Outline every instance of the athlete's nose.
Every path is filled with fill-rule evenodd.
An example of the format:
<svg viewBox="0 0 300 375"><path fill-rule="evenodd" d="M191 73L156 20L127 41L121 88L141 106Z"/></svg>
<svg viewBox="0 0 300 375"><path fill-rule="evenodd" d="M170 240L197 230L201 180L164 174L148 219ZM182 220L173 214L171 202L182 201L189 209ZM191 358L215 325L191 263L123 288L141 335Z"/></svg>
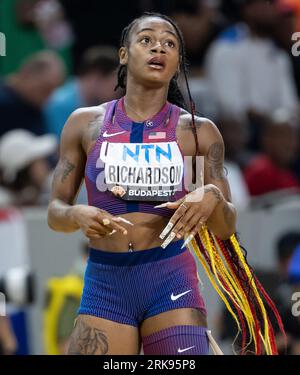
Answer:
<svg viewBox="0 0 300 375"><path fill-rule="evenodd" d="M158 43L157 41L156 45L151 48L151 52L157 53L161 53L165 54L166 52L164 48L159 41Z"/></svg>

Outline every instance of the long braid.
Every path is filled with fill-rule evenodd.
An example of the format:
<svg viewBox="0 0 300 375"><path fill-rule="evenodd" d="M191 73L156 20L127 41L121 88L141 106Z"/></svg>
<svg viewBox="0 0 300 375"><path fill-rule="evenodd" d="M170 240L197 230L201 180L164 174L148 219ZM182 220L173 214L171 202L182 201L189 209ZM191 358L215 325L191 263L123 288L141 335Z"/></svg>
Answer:
<svg viewBox="0 0 300 375"><path fill-rule="evenodd" d="M237 233L231 236L229 240L224 241L217 238L205 225L196 235L188 246L198 258L216 291L235 320L239 330L242 334L242 342L241 353L245 354L248 346L254 342L255 354L261 354L263 349L268 354L277 354L277 350L274 335L274 331L263 302L263 298L273 312L283 335L285 336L283 325L279 314L274 304L254 274L247 261L247 254L244 248L240 245ZM193 163L200 154L195 117L196 112L195 105L191 95L187 74L187 63L184 40L181 31L175 22L164 14L146 12L140 17L132 21L123 31L121 37L121 47L128 47L130 33L134 26L142 19L148 17L157 17L167 21L175 28L180 44L180 65L186 84L192 121L192 129L195 139L196 151ZM168 101L188 111L184 97L179 88L176 75L170 82L168 93ZM119 87L126 89L127 69L126 65L120 65L118 72L118 80L115 90ZM248 345L246 341L247 332L249 337ZM232 306L236 309L237 315L233 311ZM194 162L194 172L196 170Z"/></svg>

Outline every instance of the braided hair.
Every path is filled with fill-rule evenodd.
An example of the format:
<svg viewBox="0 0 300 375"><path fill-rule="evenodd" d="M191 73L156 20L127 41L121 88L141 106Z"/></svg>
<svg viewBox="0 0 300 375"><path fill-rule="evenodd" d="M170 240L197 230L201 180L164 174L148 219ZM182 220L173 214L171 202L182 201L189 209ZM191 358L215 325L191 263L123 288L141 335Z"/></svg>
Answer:
<svg viewBox="0 0 300 375"><path fill-rule="evenodd" d="M185 49L184 39L181 31L177 24L169 17L160 13L150 12L145 12L139 17L135 19L127 26L122 31L120 43L120 47L129 47L130 41L130 33L135 25L141 20L150 17L154 17L159 18L168 22L172 25L176 32L179 41L180 47L179 53L180 57L180 67L183 73L187 89L189 101L189 109L178 85L178 73L170 81L167 100L171 103L188 111L190 109L192 117L192 128L196 143L196 155L200 155L195 122L195 104L192 98L187 76L188 68L188 64ZM118 79L115 91L119 88L126 89L126 83L127 69L126 65L120 65L117 74Z"/></svg>

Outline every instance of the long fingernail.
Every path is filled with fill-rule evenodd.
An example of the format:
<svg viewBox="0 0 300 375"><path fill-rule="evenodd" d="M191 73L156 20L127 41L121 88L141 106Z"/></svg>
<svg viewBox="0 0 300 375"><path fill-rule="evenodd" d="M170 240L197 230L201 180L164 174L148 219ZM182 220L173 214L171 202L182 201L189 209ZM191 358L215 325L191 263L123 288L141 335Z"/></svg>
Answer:
<svg viewBox="0 0 300 375"><path fill-rule="evenodd" d="M164 249L171 243L176 236L175 232L171 232L171 233L167 238L163 244L160 246Z"/></svg>
<svg viewBox="0 0 300 375"><path fill-rule="evenodd" d="M173 224L169 222L165 228L162 232L159 237L160 239L164 239L166 235L170 232L174 225L175 224Z"/></svg>
<svg viewBox="0 0 300 375"><path fill-rule="evenodd" d="M110 236L117 232L115 229L110 233L108 235Z"/></svg>
<svg viewBox="0 0 300 375"><path fill-rule="evenodd" d="M134 226L134 224L127 220L121 217L116 218L120 221L121 221L132 226Z"/></svg>
<svg viewBox="0 0 300 375"><path fill-rule="evenodd" d="M182 249L185 247L193 240L194 236L195 235L189 235L184 243L181 248Z"/></svg>
<svg viewBox="0 0 300 375"><path fill-rule="evenodd" d="M159 205L153 207L156 208L167 208L168 207L168 203L166 203Z"/></svg>
<svg viewBox="0 0 300 375"><path fill-rule="evenodd" d="M123 230L123 235L127 235L128 233L126 229L124 232Z"/></svg>
<svg viewBox="0 0 300 375"><path fill-rule="evenodd" d="M105 226L110 224L110 220L105 218L105 219L102 220L103 224L104 226L105 224Z"/></svg>

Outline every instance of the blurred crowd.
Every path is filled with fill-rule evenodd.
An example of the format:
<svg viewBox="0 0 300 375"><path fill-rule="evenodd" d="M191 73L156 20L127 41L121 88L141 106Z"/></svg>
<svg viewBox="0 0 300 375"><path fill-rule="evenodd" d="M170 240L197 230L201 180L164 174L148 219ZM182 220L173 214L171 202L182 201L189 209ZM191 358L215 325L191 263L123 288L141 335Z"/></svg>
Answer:
<svg viewBox="0 0 300 375"><path fill-rule="evenodd" d="M145 11L162 12L172 17L183 31L189 64L189 83L198 114L208 117L216 123L224 138L226 149L226 167L232 191L233 201L239 209L245 209L255 202L265 202L261 197L271 196L275 203L288 196L298 196L300 183L299 133L300 59L293 46L300 21L298 0L167 0L163 1L149 0L104 3L94 0L89 1L89 6L78 0L13 0L2 2L0 25L14 49L7 51L7 56L0 59L0 114L1 118L0 139L0 205L37 205L46 204L50 187L52 169L57 159L60 135L67 117L78 107L96 105L118 97L123 93L114 91L118 61L118 46L122 29L135 17Z"/></svg>
<svg viewBox="0 0 300 375"><path fill-rule="evenodd" d="M189 83L198 114L214 121L222 133L226 148L225 164L232 193L233 202L240 211L256 205L273 205L289 199L300 200L300 48L295 48L300 33L300 0L135 0L103 2L98 0L81 1L76 0L4 0L0 3L0 31L5 34L7 42L6 56L0 58L0 207L44 206L48 204L53 169L58 158L60 135L64 124L71 112L80 107L97 105L122 96L122 92L114 90L117 81L118 53L119 42L122 30L130 21L145 11L153 11L167 14L178 23L184 35L189 66ZM181 89L187 95L184 82ZM299 321L296 331L300 334Z"/></svg>

